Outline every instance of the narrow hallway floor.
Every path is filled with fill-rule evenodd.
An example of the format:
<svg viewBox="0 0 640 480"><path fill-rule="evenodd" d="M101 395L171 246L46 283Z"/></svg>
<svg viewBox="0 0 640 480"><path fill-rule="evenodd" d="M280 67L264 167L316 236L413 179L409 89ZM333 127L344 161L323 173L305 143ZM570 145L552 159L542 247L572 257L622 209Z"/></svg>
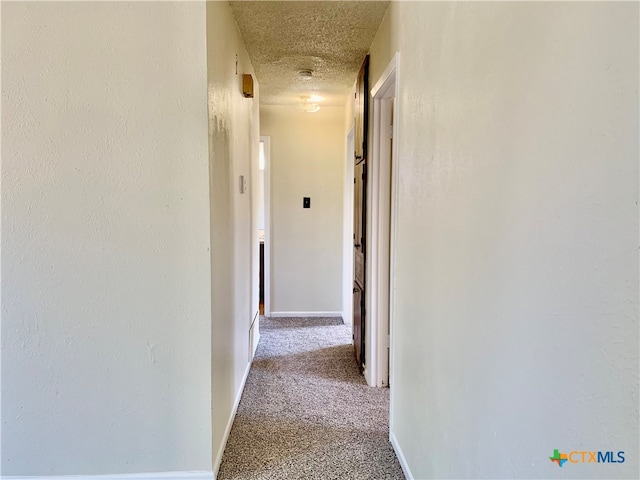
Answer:
<svg viewBox="0 0 640 480"><path fill-rule="evenodd" d="M388 439L389 389L369 387L358 371L353 355L350 329L338 318L261 318L261 338L223 457L218 480L275 479L405 479L402 470Z"/></svg>

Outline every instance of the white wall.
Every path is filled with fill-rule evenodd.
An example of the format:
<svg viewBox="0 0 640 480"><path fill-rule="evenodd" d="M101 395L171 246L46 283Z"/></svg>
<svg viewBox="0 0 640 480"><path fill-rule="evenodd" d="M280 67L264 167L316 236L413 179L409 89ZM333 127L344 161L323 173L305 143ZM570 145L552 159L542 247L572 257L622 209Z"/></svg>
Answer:
<svg viewBox="0 0 640 480"><path fill-rule="evenodd" d="M407 3L393 3L370 53L373 85L396 49L400 51L400 97L397 103L399 165L395 313L391 430L414 478L638 478L638 68L638 5L605 3ZM562 469L548 459L554 450L625 450L625 464L566 464Z"/></svg>
<svg viewBox="0 0 640 480"><path fill-rule="evenodd" d="M344 125L345 107L324 107L312 114L299 111L296 107L276 106L262 106L261 111L261 134L270 137L271 219L272 262L271 267L271 310L273 315L300 312L317 314L329 312L339 316L342 310L342 248L344 149L345 142ZM304 196L311 197L311 209L303 209L302 204Z"/></svg>
<svg viewBox="0 0 640 480"><path fill-rule="evenodd" d="M213 435L214 471L218 466L237 404L250 366L250 327L258 309L258 277L259 255L257 214L252 216L252 208L257 208L258 201L255 189L258 172L259 126L259 108L258 85L248 56L227 2L207 2L207 21L210 169L211 194L212 330ZM256 93L254 99L242 97L242 73L253 73ZM248 178L248 191L241 195L239 185L240 174ZM236 54L238 58L238 74L236 75Z"/></svg>
<svg viewBox="0 0 640 480"><path fill-rule="evenodd" d="M209 257L209 198L207 150L205 3L48 3L24 2L2 4L2 474L13 475L96 474L193 470L211 471L211 279Z"/></svg>

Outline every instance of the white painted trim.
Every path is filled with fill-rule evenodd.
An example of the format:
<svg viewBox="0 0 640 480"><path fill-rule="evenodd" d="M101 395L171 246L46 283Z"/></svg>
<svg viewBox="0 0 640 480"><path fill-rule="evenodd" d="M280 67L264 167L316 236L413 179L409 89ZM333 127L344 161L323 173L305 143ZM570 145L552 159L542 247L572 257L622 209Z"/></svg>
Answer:
<svg viewBox="0 0 640 480"><path fill-rule="evenodd" d="M342 312L338 311L328 311L320 312L316 311L314 312L271 312L271 317L282 317L286 318L301 317L309 317L313 318L322 317L337 317L342 318Z"/></svg>
<svg viewBox="0 0 640 480"><path fill-rule="evenodd" d="M254 338L253 351L251 357L251 361L253 361L253 359L256 355L256 351L258 350L258 346L260 343L260 319L258 316L258 322L257 320L256 325L257 326L253 327L258 329L255 331Z"/></svg>
<svg viewBox="0 0 640 480"><path fill-rule="evenodd" d="M56 476L0 476L1 480L214 480L214 473L210 471L184 471L182 472L168 472L146 473L117 474L107 475L78 475Z"/></svg>
<svg viewBox="0 0 640 480"><path fill-rule="evenodd" d="M214 478L217 477L222 458L237 411L245 386L248 375L253 362L248 362L247 366L242 379L235 399L233 408L228 420L223 437L223 441L220 446L216 454L213 467L213 474Z"/></svg>
<svg viewBox="0 0 640 480"><path fill-rule="evenodd" d="M264 143L264 316L267 317L271 314L271 137L262 135L259 140Z"/></svg>
<svg viewBox="0 0 640 480"><path fill-rule="evenodd" d="M389 80L396 73L399 61L399 52L396 52L374 86L371 90L371 94L372 98L379 96L378 94L382 88Z"/></svg>
<svg viewBox="0 0 640 480"><path fill-rule="evenodd" d="M393 417L392 413L395 400L395 391L394 385L395 369L394 371L396 349L395 344L395 324L396 272L396 259L398 204L399 180L399 166L400 162L399 141L401 134L398 121L401 108L400 95L401 76L400 61L400 55L398 51L394 56L395 70L395 90L394 117L392 155L393 160L391 184L391 220L390 243L390 287L389 310L390 349L389 354L389 376L390 388L389 427L391 432L393 427ZM413 478L409 470L407 465L407 470L404 474L409 474L409 478Z"/></svg>
<svg viewBox="0 0 640 480"><path fill-rule="evenodd" d="M387 364L387 335L392 336L393 287L395 279L395 225L397 185L397 164L398 126L395 120L393 124L393 138L391 155L394 160L390 169L380 151L389 149L389 141L384 134L383 116L388 115L388 108L382 101L392 98L399 98L398 66L400 53L396 53L371 91L373 99L371 109L373 117L372 142L372 168L369 176L370 204L370 221L368 251L370 260L367 264L366 325L369 349L367 356L368 373L365 377L369 385L379 387L386 386L387 376L391 377L391 358L393 354L393 344L390 340L389 360ZM389 204L391 198L389 224L385 219L381 220L381 213ZM398 102L394 103L394 117L398 118ZM382 185L391 185L387 195L387 187Z"/></svg>
<svg viewBox="0 0 640 480"><path fill-rule="evenodd" d="M343 320L353 330L353 271L354 267L353 248L353 227L354 221L353 217L354 197L354 152L355 130L354 126L352 125L346 137L344 198L343 217L343 292L342 316Z"/></svg>
<svg viewBox="0 0 640 480"><path fill-rule="evenodd" d="M378 328L381 320L378 306L379 302L378 296L380 292L379 279L379 212L380 200L379 196L381 169L380 165L381 103L374 96L370 111L373 117L373 126L371 138L372 143L370 168L368 172L367 187L369 196L368 207L370 222L368 229L366 270L367 278L366 284L365 305L367 314L365 318L366 344L369 350L365 355L368 368L364 372L367 383L373 387L380 387L378 380Z"/></svg>
<svg viewBox="0 0 640 480"><path fill-rule="evenodd" d="M250 356L251 362L255 355L260 338L260 331L259 327L260 323L260 318L259 311L257 311L253 321L250 328Z"/></svg>
<svg viewBox="0 0 640 480"><path fill-rule="evenodd" d="M402 469L405 476L408 480L413 480L414 477L409 467L405 456L394 433L390 431L390 442L395 452Z"/></svg>
<svg viewBox="0 0 640 480"><path fill-rule="evenodd" d="M258 322L259 320L259 310L256 310L253 317L250 327L250 329L253 328L253 327L257 320Z"/></svg>

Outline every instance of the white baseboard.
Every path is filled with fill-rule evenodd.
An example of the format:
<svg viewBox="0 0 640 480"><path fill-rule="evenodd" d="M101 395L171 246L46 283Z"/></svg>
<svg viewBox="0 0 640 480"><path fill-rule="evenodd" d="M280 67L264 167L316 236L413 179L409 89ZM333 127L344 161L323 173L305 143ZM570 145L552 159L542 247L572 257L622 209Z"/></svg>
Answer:
<svg viewBox="0 0 640 480"><path fill-rule="evenodd" d="M223 441L219 447L214 461L213 470L213 477L216 478L218 473L222 458L229 436L237 411L246 382L252 363L253 362L249 362L246 368L245 372L235 399L233 408L228 420L223 439Z"/></svg>
<svg viewBox="0 0 640 480"><path fill-rule="evenodd" d="M55 476L0 476L0 480L214 480L214 473L210 471L183 471L181 472L168 472L146 473L117 474L107 475L77 475Z"/></svg>
<svg viewBox="0 0 640 480"><path fill-rule="evenodd" d="M396 437L394 433L390 431L390 441L398 459L402 469L405 476L408 480L413 480L414 477L410 470L405 457Z"/></svg>
<svg viewBox="0 0 640 480"><path fill-rule="evenodd" d="M284 317L288 318L293 317L309 317L313 318L320 317L337 317L342 318L342 311L324 311L302 312L296 312L286 311L284 312L270 312L270 317Z"/></svg>

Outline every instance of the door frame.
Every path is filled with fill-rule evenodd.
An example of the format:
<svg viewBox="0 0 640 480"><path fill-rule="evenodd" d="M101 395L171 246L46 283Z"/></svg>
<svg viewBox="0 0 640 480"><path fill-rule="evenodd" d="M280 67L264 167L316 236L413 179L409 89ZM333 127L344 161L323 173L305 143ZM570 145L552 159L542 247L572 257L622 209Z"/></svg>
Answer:
<svg viewBox="0 0 640 480"><path fill-rule="evenodd" d="M371 162L372 168L369 185L371 194L371 221L368 270L366 303L367 315L367 337L369 348L366 357L368 361L365 377L369 385L376 387L387 386L393 375L393 315L395 271L395 246L398 180L398 121L393 122L391 157L383 152L389 152L389 138L384 121L390 113L390 98L399 99L399 54L397 51L371 91L373 120ZM398 118L399 107L398 102L394 102L393 111L394 120ZM389 216L384 216L385 208L389 210Z"/></svg>
<svg viewBox="0 0 640 480"><path fill-rule="evenodd" d="M344 178L345 180L344 188L343 217L343 274L342 315L344 323L348 325L351 332L353 333L353 284L354 280L353 265L354 260L353 255L353 204L354 188L353 184L354 172L354 154L355 128L352 123L346 137L345 168Z"/></svg>
<svg viewBox="0 0 640 480"><path fill-rule="evenodd" d="M264 316L269 317L271 313L271 291L270 287L271 283L271 216L270 199L271 193L270 170L270 136L260 136L260 142L264 142L264 154L265 158L264 173L264 225L265 229L264 240Z"/></svg>

